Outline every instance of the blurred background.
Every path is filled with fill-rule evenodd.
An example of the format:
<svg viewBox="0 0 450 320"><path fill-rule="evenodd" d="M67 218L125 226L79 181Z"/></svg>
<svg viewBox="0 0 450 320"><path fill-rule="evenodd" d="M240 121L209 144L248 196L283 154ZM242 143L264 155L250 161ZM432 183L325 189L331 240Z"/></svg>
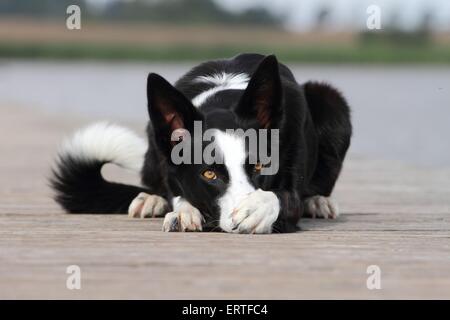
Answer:
<svg viewBox="0 0 450 320"><path fill-rule="evenodd" d="M450 149L448 141L450 134L450 0L319 0L83 0L0 0L0 108L9 113L19 110L31 110L35 116L56 115L62 119L81 118L83 123L103 119L133 123L142 133L146 121L145 80L148 72L158 72L172 82L201 60L230 57L241 52L273 53L293 70L299 83L312 79L330 82L343 92L352 107L355 132L351 152L356 156L395 160L425 167L447 167L450 162ZM77 4L81 10L81 30L69 30L66 26L67 6ZM370 15L367 10L371 4L380 7L381 29L369 30L366 23Z"/></svg>

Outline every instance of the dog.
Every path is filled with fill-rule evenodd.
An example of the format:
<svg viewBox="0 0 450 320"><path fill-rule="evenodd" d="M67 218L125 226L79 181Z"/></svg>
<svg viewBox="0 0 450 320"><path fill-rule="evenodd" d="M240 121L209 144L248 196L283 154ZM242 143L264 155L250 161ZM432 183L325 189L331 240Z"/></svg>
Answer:
<svg viewBox="0 0 450 320"><path fill-rule="evenodd" d="M300 217L336 218L339 214L337 205L330 197L341 169L352 135L350 108L340 92L328 84L310 81L299 85L288 67L278 61L275 56L246 53L227 59L204 62L190 70L173 85L157 74L149 73L147 81L148 110L150 118L147 129L147 142L125 128L106 123L98 123L78 132L64 144L58 155L50 183L56 193L55 200L69 213L127 213L131 217L147 217L164 216L163 231L222 231L232 233L284 233L298 231ZM270 148L278 148L279 154L277 168L272 174L261 174L271 163L262 163L242 135L230 133L230 130L265 130L270 133L277 132L275 144L270 143ZM101 167L108 162L140 172L142 187L106 181L101 174ZM220 155L223 161L211 164L202 159L193 163L174 163L172 151L186 141L196 141L181 152L185 156L196 148L201 154L213 145L215 155ZM213 133L210 144L193 131L195 122Z"/></svg>

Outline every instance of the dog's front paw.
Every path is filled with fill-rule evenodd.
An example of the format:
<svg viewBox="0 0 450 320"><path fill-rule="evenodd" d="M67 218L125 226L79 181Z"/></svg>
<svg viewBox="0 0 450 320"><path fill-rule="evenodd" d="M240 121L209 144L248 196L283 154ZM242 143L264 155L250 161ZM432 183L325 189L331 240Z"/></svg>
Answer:
<svg viewBox="0 0 450 320"><path fill-rule="evenodd" d="M167 212L169 207L167 201L163 198L157 195L152 195L141 192L131 203L128 212L128 216L132 218L142 218L163 216Z"/></svg>
<svg viewBox="0 0 450 320"><path fill-rule="evenodd" d="M239 233L271 233L273 224L277 220L280 210L280 204L276 195L272 192L258 189L246 197L232 213L232 232Z"/></svg>
<svg viewBox="0 0 450 320"><path fill-rule="evenodd" d="M203 217L198 209L194 207L189 205L190 206L183 206L176 211L171 212L167 213L164 219L163 226L163 231L168 232L189 232L202 231L202 227Z"/></svg>
<svg viewBox="0 0 450 320"><path fill-rule="evenodd" d="M308 217L317 218L334 219L339 216L339 210L336 202L333 201L330 197L326 197L317 195L318 196L313 196L308 198L304 200L305 208L305 215Z"/></svg>

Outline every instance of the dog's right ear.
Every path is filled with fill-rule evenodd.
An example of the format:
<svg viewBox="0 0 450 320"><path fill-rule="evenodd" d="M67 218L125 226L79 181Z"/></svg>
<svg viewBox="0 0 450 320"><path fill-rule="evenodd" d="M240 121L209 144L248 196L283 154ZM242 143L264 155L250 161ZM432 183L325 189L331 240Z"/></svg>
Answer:
<svg viewBox="0 0 450 320"><path fill-rule="evenodd" d="M266 129L270 129L278 127L282 113L281 105L282 99L282 89L281 80L279 72L279 64L275 55L269 55L262 60L253 74L235 110L236 115L241 119L248 121L253 119L257 120L260 128Z"/></svg>
<svg viewBox="0 0 450 320"><path fill-rule="evenodd" d="M189 100L185 96L162 77L154 73L149 73L147 81L147 88L148 110L149 114L155 133L155 137L160 147L165 151L170 153L171 150L176 141L171 141L172 133L177 130L182 137L184 131L188 131L192 133L194 121L203 121L203 116L195 108Z"/></svg>

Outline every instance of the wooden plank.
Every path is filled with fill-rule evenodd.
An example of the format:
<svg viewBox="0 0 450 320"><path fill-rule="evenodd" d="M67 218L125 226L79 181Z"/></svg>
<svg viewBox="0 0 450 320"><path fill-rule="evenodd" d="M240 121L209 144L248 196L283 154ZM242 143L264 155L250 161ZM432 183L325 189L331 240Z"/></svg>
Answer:
<svg viewBox="0 0 450 320"><path fill-rule="evenodd" d="M352 154L346 165L335 194L344 213L338 221L306 220L302 223L303 231L295 234L259 235L233 235L222 233L161 233L162 219L134 220L118 215L65 215L53 202L46 181L56 147L62 137L85 121L76 119L69 122L53 116L39 114L18 108L2 106L0 113L0 147L0 298L107 298L206 298L210 299L249 298L287 299L306 298L374 298L450 298L450 200L448 184L450 173L447 169L420 169L393 162L368 160ZM66 267L74 263L82 269L82 290L66 289ZM382 290L368 290L366 286L368 265L379 265L382 273ZM108 174L125 181L136 179L111 168Z"/></svg>

